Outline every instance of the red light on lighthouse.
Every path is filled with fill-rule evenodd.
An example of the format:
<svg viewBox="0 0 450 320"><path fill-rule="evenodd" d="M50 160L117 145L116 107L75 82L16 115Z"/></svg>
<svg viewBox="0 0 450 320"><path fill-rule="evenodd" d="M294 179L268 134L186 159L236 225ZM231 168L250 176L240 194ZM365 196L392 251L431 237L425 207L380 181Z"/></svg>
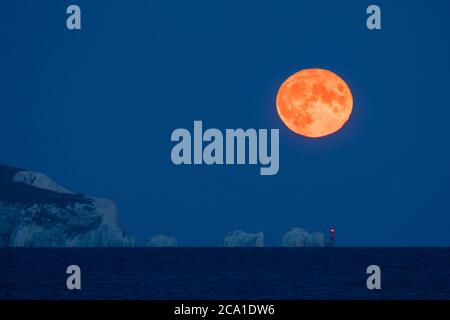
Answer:
<svg viewBox="0 0 450 320"><path fill-rule="evenodd" d="M335 233L336 231L334 227L330 227L329 232L330 232L329 235L329 245L330 247L334 247L335 245Z"/></svg>

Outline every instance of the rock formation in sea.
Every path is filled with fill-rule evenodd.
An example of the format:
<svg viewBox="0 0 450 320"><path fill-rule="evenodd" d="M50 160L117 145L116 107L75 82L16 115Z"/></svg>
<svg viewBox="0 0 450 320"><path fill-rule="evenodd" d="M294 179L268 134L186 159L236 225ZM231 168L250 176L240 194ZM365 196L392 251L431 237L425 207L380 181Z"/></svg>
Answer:
<svg viewBox="0 0 450 320"><path fill-rule="evenodd" d="M253 233L247 233L240 230L235 230L237 231L229 232L224 239L224 247L264 247L264 236L263 232Z"/></svg>
<svg viewBox="0 0 450 320"><path fill-rule="evenodd" d="M284 235L282 241L284 247L321 247L325 246L325 242L323 233L318 232L310 233L301 228L293 228Z"/></svg>
<svg viewBox="0 0 450 320"><path fill-rule="evenodd" d="M149 247L177 247L178 245L176 238L162 234L158 234L154 236L153 236L146 242L146 246Z"/></svg>

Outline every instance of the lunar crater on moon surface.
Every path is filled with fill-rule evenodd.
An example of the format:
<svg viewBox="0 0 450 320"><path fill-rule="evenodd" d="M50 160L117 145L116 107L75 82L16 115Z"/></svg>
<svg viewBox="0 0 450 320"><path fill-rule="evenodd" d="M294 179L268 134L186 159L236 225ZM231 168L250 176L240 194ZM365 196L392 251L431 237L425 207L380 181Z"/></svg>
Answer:
<svg viewBox="0 0 450 320"><path fill-rule="evenodd" d="M352 111L353 105L353 100L351 92L346 83L338 76L330 71L322 69L304 69L289 77L281 86L278 92L276 103L279 116L289 129L303 136L314 138L325 136L333 133L339 130L348 120Z"/></svg>

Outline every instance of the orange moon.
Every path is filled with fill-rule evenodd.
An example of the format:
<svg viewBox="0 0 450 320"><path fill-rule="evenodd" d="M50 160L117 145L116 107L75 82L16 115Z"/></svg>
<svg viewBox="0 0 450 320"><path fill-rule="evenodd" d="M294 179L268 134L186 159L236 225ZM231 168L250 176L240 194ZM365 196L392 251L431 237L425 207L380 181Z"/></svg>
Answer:
<svg viewBox="0 0 450 320"><path fill-rule="evenodd" d="M330 71L322 69L304 69L290 76L281 86L278 92L276 100L277 111L281 119L289 129L300 135L312 138L316 138L329 135L341 129L350 117L353 107L353 98L347 83L334 73Z"/></svg>

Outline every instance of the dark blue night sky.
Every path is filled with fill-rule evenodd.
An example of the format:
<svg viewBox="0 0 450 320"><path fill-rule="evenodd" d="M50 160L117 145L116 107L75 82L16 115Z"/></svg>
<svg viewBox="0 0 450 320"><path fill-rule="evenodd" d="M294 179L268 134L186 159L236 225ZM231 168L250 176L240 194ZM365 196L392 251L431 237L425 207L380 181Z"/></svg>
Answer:
<svg viewBox="0 0 450 320"><path fill-rule="evenodd" d="M393 245L450 245L450 49L448 18L450 1L375 1L382 9L382 31L369 31L365 26L367 6L373 1L209 1L137 1L57 1L7 0L0 3L0 163L43 172L71 190L113 199L119 207L119 218L124 229L142 240L157 232L175 235L181 245L220 245L228 230L264 231L267 245L280 245L282 233L293 227L324 232L333 224L337 229L337 244L354 246ZM303 68L323 68L331 70L346 80L354 96L353 114L344 128L334 135L319 139L304 138L289 131L278 117L275 105L276 91L287 77ZM280 170L277 176L259 176L259 166L174 166L170 160L171 132L178 127L192 129L194 120L202 120L205 128L280 128ZM82 12L82 30L73 32L65 28L66 8L71 3L80 4Z"/></svg>

